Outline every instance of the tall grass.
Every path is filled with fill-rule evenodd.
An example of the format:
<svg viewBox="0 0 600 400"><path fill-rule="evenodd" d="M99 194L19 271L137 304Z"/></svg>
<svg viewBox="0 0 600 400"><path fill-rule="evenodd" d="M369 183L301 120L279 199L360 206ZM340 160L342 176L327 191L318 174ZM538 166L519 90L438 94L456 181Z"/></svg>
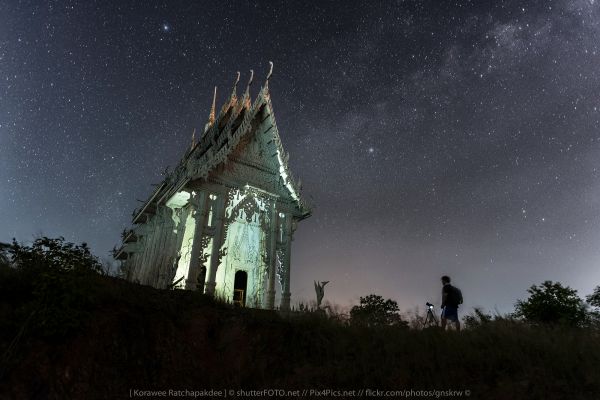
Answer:
<svg viewBox="0 0 600 400"><path fill-rule="evenodd" d="M491 321L461 332L443 331L434 328L422 330L390 326L371 328L350 326L339 319L330 318L321 313L298 313L282 314L270 311L235 308L190 291L163 291L96 274L68 274L45 282L46 292L35 291L39 284L15 270L3 268L0 272L0 353L1 357L0 398L128 398L130 389L286 388L291 389L405 389L470 390L471 398L502 399L514 398L587 399L600 397L600 335L593 329L534 327L508 320ZM48 301L48 295L61 294L65 301ZM64 322L64 329L56 329Z"/></svg>

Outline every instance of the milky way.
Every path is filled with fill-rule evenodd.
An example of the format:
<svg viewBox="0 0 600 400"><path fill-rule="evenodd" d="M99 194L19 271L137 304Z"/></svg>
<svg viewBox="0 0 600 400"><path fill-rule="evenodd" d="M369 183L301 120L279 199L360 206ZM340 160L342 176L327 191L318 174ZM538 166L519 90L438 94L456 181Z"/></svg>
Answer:
<svg viewBox="0 0 600 400"><path fill-rule="evenodd" d="M254 2L174 3L142 8L119 1L28 2L0 1L0 241L29 240L41 234L90 243L95 254L107 259L122 229L130 225L131 213L161 180L166 167L175 165L188 147L193 129L205 126L215 84L219 87L218 100L225 101L239 69L244 80L255 69L255 95L272 59L276 68L270 84L277 123L295 175L302 179L304 193L314 204L313 216L299 225L292 251L292 295L295 302L314 298L313 280L330 280L324 299L346 307L371 292L395 299L404 312L427 301L440 302L440 275L449 273L464 293L466 309L478 305L506 313L531 284L557 279L587 295L600 281L600 186L598 166L600 151L600 6L593 1L420 2Z"/></svg>

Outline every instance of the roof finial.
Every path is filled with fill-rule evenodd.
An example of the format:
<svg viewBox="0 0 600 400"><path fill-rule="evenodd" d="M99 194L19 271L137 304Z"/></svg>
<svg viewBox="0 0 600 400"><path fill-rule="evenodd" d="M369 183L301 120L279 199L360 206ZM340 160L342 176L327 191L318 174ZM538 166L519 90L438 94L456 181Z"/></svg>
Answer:
<svg viewBox="0 0 600 400"><path fill-rule="evenodd" d="M272 75L273 69L273 62L271 61L269 61L270 67L269 73L268 74L266 79L267 83L269 79Z"/></svg>
<svg viewBox="0 0 600 400"><path fill-rule="evenodd" d="M214 91L213 100L209 117L209 122L210 124L214 123L215 117L216 96L217 92L217 86L215 86Z"/></svg>
<svg viewBox="0 0 600 400"><path fill-rule="evenodd" d="M253 77L254 73L253 70L250 70L250 78L247 84L245 92L243 98L243 106L249 108L250 108L251 104L250 98L250 94L249 90L251 85L253 81Z"/></svg>
<svg viewBox="0 0 600 400"><path fill-rule="evenodd" d="M192 151L195 146L196 142L195 138L196 128L194 128L192 136L190 151L191 149Z"/></svg>
<svg viewBox="0 0 600 400"><path fill-rule="evenodd" d="M237 85L240 79L240 73L241 72L237 71L237 77L235 82L234 85L231 97L236 97Z"/></svg>
<svg viewBox="0 0 600 400"><path fill-rule="evenodd" d="M250 78L247 84L246 91L247 93L249 90L249 88L253 81L253 77L254 73L253 70L250 70Z"/></svg>

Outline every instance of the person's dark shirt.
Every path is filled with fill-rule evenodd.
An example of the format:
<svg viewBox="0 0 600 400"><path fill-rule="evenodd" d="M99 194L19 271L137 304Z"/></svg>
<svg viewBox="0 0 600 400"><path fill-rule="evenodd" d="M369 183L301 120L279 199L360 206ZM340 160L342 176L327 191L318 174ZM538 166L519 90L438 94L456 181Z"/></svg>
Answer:
<svg viewBox="0 0 600 400"><path fill-rule="evenodd" d="M448 301L452 296L452 287L450 283L448 283L443 285L442 292L442 308L443 308L448 305L451 306L455 306L457 305L453 305Z"/></svg>

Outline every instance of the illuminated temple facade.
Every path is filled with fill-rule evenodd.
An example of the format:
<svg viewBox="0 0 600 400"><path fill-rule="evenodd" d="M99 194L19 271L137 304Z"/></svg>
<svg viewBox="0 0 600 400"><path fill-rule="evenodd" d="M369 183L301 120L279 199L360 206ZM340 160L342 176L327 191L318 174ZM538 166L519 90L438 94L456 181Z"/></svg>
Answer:
<svg viewBox="0 0 600 400"><path fill-rule="evenodd" d="M300 196L300 184L295 181L288 168L288 155L283 149L273 111L268 84L273 65L257 97L252 101L249 90L252 80L252 72L244 94L239 98L236 93L239 72L232 93L215 117L216 87L209 119L198 140L193 136L191 145L177 166L133 215L134 228L123 233L123 243L115 252L115 257L121 261L126 279L159 288L177 288L202 291L223 300L250 307L288 310L290 306L290 266L292 237L298 222L310 216L311 211Z"/></svg>

